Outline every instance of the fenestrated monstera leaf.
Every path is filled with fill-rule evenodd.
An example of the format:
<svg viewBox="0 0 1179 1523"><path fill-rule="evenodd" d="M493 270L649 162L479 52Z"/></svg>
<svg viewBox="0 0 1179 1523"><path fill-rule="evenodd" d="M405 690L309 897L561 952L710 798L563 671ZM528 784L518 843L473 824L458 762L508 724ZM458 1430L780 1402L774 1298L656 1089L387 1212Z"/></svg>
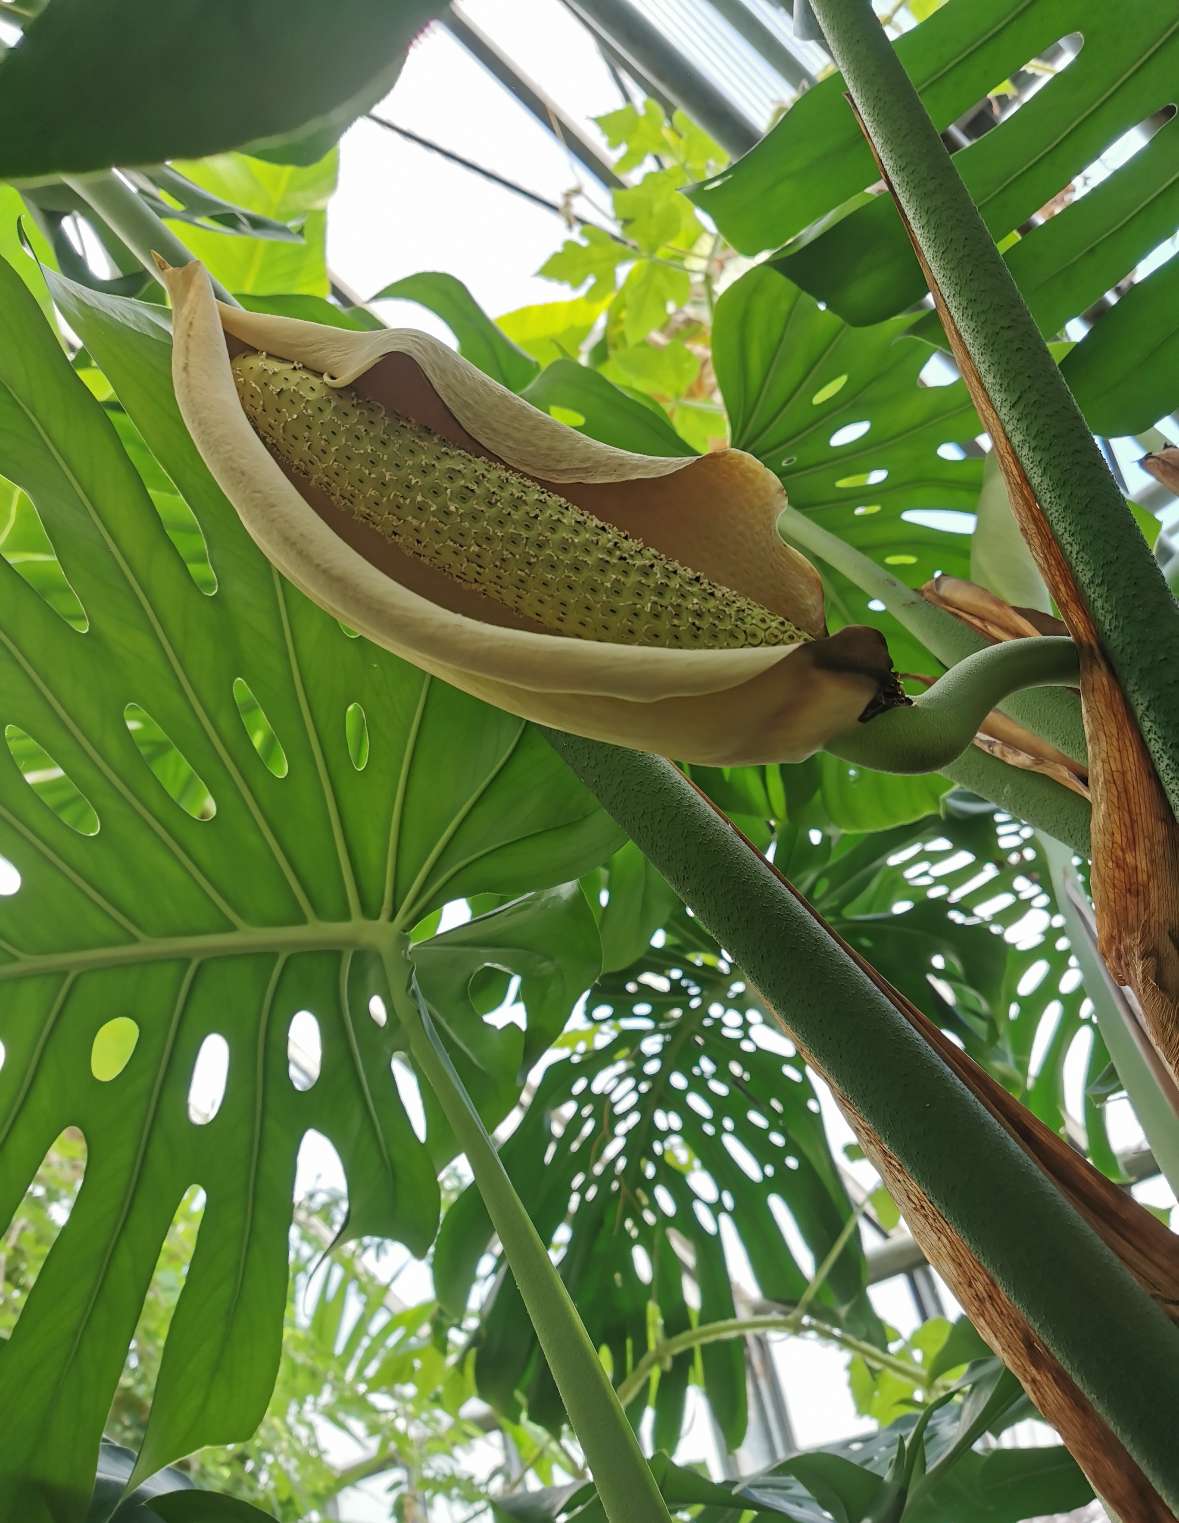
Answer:
<svg viewBox="0 0 1179 1523"><path fill-rule="evenodd" d="M399 1101L390 1062L403 1040L381 1006L380 956L447 900L489 891L507 897L577 878L618 846L619 834L530 727L459 695L346 632L272 573L204 471L172 402L165 314L53 279L53 294L200 528L175 539L106 415L77 377L33 298L8 265L0 265L0 468L33 505L87 622L83 632L5 561L0 638L0 850L19 875L19 890L0 900L0 1220L8 1221L51 1143L67 1125L83 1132L89 1154L80 1194L1 1355L0 1514L65 1523L85 1515L102 1423L164 1235L186 1189L199 1184L208 1197L196 1251L173 1317L136 1478L201 1445L245 1437L266 1407L281 1340L292 1185L300 1140L313 1127L334 1143L350 1182L348 1233L397 1236L420 1254L432 1240L438 1208L436 1165L454 1146L434 1125L423 1147ZM481 959L536 981L535 943L547 944L571 988L594 977L592 916L577 890L488 914L465 952L473 978ZM513 1099L522 1043L480 1041L478 1009L440 989L461 1070L488 1072L488 1120ZM287 1061L289 1033L299 1011L315 1017L322 1057L297 1069ZM220 1046L225 1082L199 1082L211 1046ZM551 1036L557 1014L543 1006L539 1026Z"/></svg>
<svg viewBox="0 0 1179 1523"><path fill-rule="evenodd" d="M1032 831L968 795L953 792L945 802L942 813L884 832L810 840L807 829L822 825L821 768L814 761L789 770L790 820L778 829L775 863L859 952L1054 1130L1078 1140L1083 1129L1091 1161L1116 1178L1121 1170L1108 1140L1102 1108L1109 1057L1091 1014L1053 894L1050 868ZM1071 1114L1066 1106L1065 1065L1075 1042L1088 1043L1082 1114Z"/></svg>
<svg viewBox="0 0 1179 1523"><path fill-rule="evenodd" d="M783 1229L783 1211L792 1218L815 1263L821 1263L850 1211L802 1064L715 944L683 909L669 910L666 885L632 859L629 846L612 858L601 924L606 973L590 995L590 1025L573 1054L550 1065L502 1154L541 1234L558 1249L561 1271L595 1341L609 1350L617 1383L658 1338L733 1315L731 1273L716 1219L727 1218L766 1300L797 1301L808 1277ZM1091 1031L1090 1082L1109 1064L1088 1014L1051 894L1049 872L1029 831L967 795L952 795L945 811L877 833L841 834L831 830L821 798L822 761L782 769L788 817L770 829L773 786L763 786L760 768L693 773L744 825L839 933L1050 1126L1075 1136L1083 1122L1095 1163L1117 1173L1099 1105L1086 1100L1084 1116L1066 1116L1063 1067L1074 1041ZM533 1420L559 1425L562 1413L514 1285L501 1269L481 1313L476 1362L478 1388L499 1409L513 1412L522 1398ZM461 1317L493 1235L477 1194L470 1188L447 1213L434 1253L437 1291L449 1316ZM744 1430L744 1355L738 1339L701 1348L706 1395L731 1444ZM818 1301L821 1312L873 1337L880 1333L863 1298L863 1262L857 1240L837 1259ZM683 1355L661 1374L653 1394L658 1444L677 1435L693 1363ZM661 1308L661 1330L649 1324L651 1301Z"/></svg>
<svg viewBox="0 0 1179 1523"><path fill-rule="evenodd" d="M605 975L590 995L590 1026L576 1051L547 1069L517 1129L501 1153L542 1237L560 1247L560 1270L596 1345L609 1348L616 1383L645 1355L651 1341L650 1302L659 1304L664 1335L734 1316L732 1269L722 1244L722 1221L742 1244L762 1295L785 1304L798 1301L850 1218L851 1206L827 1146L817 1099L793 1046L762 1013L737 972L682 909L665 927L665 940L626 970ZM558 1425L563 1413L513 1282L501 1273L482 1316L475 1376L481 1392L501 1410L513 1411L521 1394L532 1420ZM451 1316L461 1316L492 1232L478 1195L469 1188L445 1217L434 1256L437 1295ZM746 1421L743 1345L734 1339L701 1349L708 1399L730 1445L739 1443ZM816 1298L823 1312L874 1338L881 1332L866 1299L864 1259L856 1239L837 1256ZM693 1360L683 1356L660 1376L654 1398L657 1445L677 1440ZM792 1230L796 1228L813 1262L800 1262Z"/></svg>
<svg viewBox="0 0 1179 1523"><path fill-rule="evenodd" d="M993 129L955 154L955 162L996 240L1021 229L1068 188L1097 157L1136 126L1156 135L1105 181L1076 197L1014 241L1005 257L1041 328L1049 336L1087 309L1173 234L1179 215L1179 184L1175 164L1174 80L1179 64L1179 25L1172 7L1147 0L1100 8L1081 0L951 1L897 42L897 51L938 128L945 129L997 86L1065 38L1080 33L1080 51ZM729 240L747 253L783 245L774 267L855 324L875 324L920 300L926 287L889 196L866 193L879 175L836 76L807 91L750 154L692 193ZM1096 433L1117 434L1146 429L1179 401L1179 322L1176 318L1179 263L1173 257L1100 320L1061 366Z"/></svg>
<svg viewBox="0 0 1179 1523"><path fill-rule="evenodd" d="M903 339L912 319L902 317L865 331L853 328L786 279L761 266L741 277L718 299L713 331L713 363L729 416L733 445L754 454L783 480L791 505L877 562L904 583L918 587L937 571L969 576L969 539L965 534L903 516L917 510L947 510L972 517L943 520L969 528L981 485L982 460L954 458L981 428L963 383L924 387L918 380L929 351ZM886 613L868 608L868 595L828 567L822 567L832 595L828 602L829 623L870 623L884 630L897 668L920 671L928 661L920 646Z"/></svg>

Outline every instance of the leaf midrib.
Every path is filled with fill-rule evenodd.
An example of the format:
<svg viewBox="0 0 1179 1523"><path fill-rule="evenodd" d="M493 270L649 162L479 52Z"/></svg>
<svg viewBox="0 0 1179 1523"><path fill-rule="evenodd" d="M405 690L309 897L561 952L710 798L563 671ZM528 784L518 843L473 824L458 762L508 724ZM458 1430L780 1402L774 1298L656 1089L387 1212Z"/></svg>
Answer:
<svg viewBox="0 0 1179 1523"><path fill-rule="evenodd" d="M0 964L0 983L55 972L75 973L155 961L182 960L204 961L218 957L269 953L287 955L301 951L333 951L379 949L391 933L387 922L358 919L345 921L314 921L304 924L237 931L160 938L27 956L8 964Z"/></svg>

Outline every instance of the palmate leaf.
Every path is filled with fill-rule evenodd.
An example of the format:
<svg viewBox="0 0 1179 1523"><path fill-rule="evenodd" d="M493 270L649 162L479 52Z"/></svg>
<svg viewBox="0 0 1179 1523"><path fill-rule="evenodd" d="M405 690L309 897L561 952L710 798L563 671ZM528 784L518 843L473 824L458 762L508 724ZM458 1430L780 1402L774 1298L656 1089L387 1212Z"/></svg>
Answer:
<svg viewBox="0 0 1179 1523"><path fill-rule="evenodd" d="M810 842L805 829L822 818L808 813L808 787L817 787L815 763L807 763L790 780L793 820L778 831L776 863L820 909L837 931L1052 1128L1077 1140L1084 1126L1088 1154L1098 1166L1115 1175L1119 1168L1107 1141L1101 1106L1086 1097L1083 1116L1066 1112L1065 1069L1074 1042L1089 1043L1086 1085L1094 1085L1109 1061L1090 1014L1053 893L1050 867L1031 831L967 795L951 794L941 817L930 817L883 833Z"/></svg>
<svg viewBox="0 0 1179 1523"><path fill-rule="evenodd" d="M309 1127L331 1139L350 1179L348 1232L395 1235L421 1253L431 1241L437 1212L436 1165L454 1146L435 1124L422 1147L398 1100L389 1060L402 1043L392 1020L370 1014L379 948L450 899L488 891L504 896L573 879L615 848L619 834L531 729L448 689L347 633L273 574L200 464L171 399L166 318L159 310L89 292L53 276L55 296L168 476L197 517L216 581L198 586L104 412L77 378L27 289L6 264L0 268L0 456L6 476L29 495L89 622L82 634L5 563L0 653L3 720L25 732L88 802L100 829L86 836L56 812L11 755L0 752L0 850L21 875L20 891L0 901L0 1221L9 1219L52 1141L69 1124L85 1134L89 1156L81 1192L0 1358L6 1436L0 1450L0 1513L61 1523L84 1512L100 1430L163 1236L187 1187L200 1184L208 1199L195 1253L170 1329L140 1468L144 1474L201 1444L244 1437L263 1413L279 1353L295 1155ZM525 913L510 904L483 920L481 946L512 970L520 923L545 913L552 955L571 945L570 983L590 981L585 906L574 892ZM215 1032L228 1042L228 1083L214 1119L197 1125L188 1116L189 1083L206 1037ZM522 1055L520 1041L481 1041L454 1052L461 1071L504 1103ZM197 773L208 806L189 812L168 767L154 769L127 719L132 704L165 736L169 765ZM317 1018L323 1053L319 1079L297 1091L288 1072L288 1026L300 1009ZM104 1083L91 1072L95 1036L115 1017L135 1022L138 1040ZM264 733L281 745L286 771L267 764ZM462 1031L463 1013L446 1004L451 1030Z"/></svg>
<svg viewBox="0 0 1179 1523"><path fill-rule="evenodd" d="M867 330L852 328L786 279L760 267L740 278L718 300L713 331L713 361L730 420L732 444L755 455L781 478L792 505L876 561L901 581L917 587L939 570L964 577L969 575L969 539L965 534L905 517L916 509L973 513L982 481L980 459L945 458L977 435L980 425L963 383L923 387L918 378L929 351L903 340L911 319L900 318ZM868 608L868 596L836 573L829 573L831 623L871 623L884 631L898 669L919 671L929 663L921 648L889 615Z"/></svg>
<svg viewBox="0 0 1179 1523"><path fill-rule="evenodd" d="M1122 135L1174 105L1174 77L1179 64L1179 21L1172 7L1149 0L1102 8L1080 0L953 0L899 41L896 49L940 130L964 114L990 90L1070 33L1081 33L1081 52L1053 79L983 137L955 154L955 162L996 240L1024 226ZM784 244L774 266L856 325L880 322L919 300L926 288L890 197L863 194L879 176L843 95L841 78L832 77L806 93L748 156L693 193L727 238L748 253ZM1159 127L1154 139L1099 185L1020 237L1006 253L1009 266L1043 331L1050 336L1112 288L1173 233L1179 220L1178 125L1173 120ZM1179 401L1179 324L1175 316L1179 265L1173 258L1102 319L1063 361L1062 368L1096 433L1115 434L1146 429Z"/></svg>
<svg viewBox="0 0 1179 1523"><path fill-rule="evenodd" d="M542 1236L560 1245L560 1269L594 1342L609 1349L616 1382L648 1351L650 1302L658 1304L664 1334L734 1316L732 1273L722 1244L721 1222L727 1223L744 1249L763 1297L785 1303L797 1302L850 1216L851 1206L828 1148L813 1089L791 1044L761 1013L737 973L683 910L665 928L665 942L625 970L604 976L590 995L590 1027L579 1050L547 1069L522 1121L501 1152ZM511 1412L522 1392L531 1419L553 1426L563 1414L513 1283L501 1275L482 1317L476 1361L476 1384L497 1407ZM491 1231L480 1201L470 1188L447 1213L435 1252L436 1287L442 1304L455 1318L462 1314ZM744 1352L739 1339L705 1346L701 1355L708 1397L730 1445L739 1443L745 1424ZM866 1298L864 1261L857 1240L838 1256L816 1298L824 1312L872 1336L880 1333ZM656 1444L676 1442L693 1361L683 1356L661 1375L654 1396ZM792 1234L796 1228L811 1262L800 1260ZM634 866L621 854L624 875ZM634 884L624 890L635 907Z"/></svg>
<svg viewBox="0 0 1179 1523"><path fill-rule="evenodd" d="M807 1276L781 1226L784 1207L815 1262L821 1261L849 1211L802 1066L712 942L635 867L630 846L613 858L601 927L607 968L590 998L591 1026L577 1052L549 1067L503 1155L538 1227L559 1250L561 1270L595 1341L608 1348L618 1381L651 1345L648 1301L659 1302L663 1336L732 1315L731 1266L714 1225L726 1216L767 1300L797 1300ZM791 817L777 827L774 859L846 940L1050 1125L1078 1139L1082 1122L1096 1163L1117 1171L1098 1105L1066 1119L1064 1071L1074 1040L1091 1040L1088 1074L1095 1081L1107 1064L1059 926L1047 865L1026 829L956 794L947 813L865 835L838 835L813 808L818 762L785 770ZM511 1412L522 1395L532 1419L553 1424L562 1417L512 1282L500 1275L481 1313L475 1376L486 1399ZM435 1255L436 1287L449 1314L461 1316L492 1236L477 1195L468 1189L444 1219ZM744 1424L743 1348L736 1339L701 1349L705 1392L731 1444ZM819 1302L824 1314L873 1334L858 1243L838 1259ZM747 812L769 804L754 768L703 778L766 846L772 832ZM691 1362L681 1355L654 1390L657 1443L677 1434ZM661 946L647 945L662 921ZM619 953L635 959L619 970Z"/></svg>

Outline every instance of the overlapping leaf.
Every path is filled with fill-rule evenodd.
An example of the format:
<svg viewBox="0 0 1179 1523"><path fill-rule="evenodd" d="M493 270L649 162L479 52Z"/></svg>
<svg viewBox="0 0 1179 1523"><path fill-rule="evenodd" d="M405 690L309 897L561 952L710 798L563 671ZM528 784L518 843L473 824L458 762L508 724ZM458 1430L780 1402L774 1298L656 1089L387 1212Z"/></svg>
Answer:
<svg viewBox="0 0 1179 1523"><path fill-rule="evenodd" d="M952 794L944 814L876 834L810 843L806 827L823 819L822 807L809 813L819 783L812 763L791 778L792 821L779 829L776 862L854 947L1054 1129L1078 1139L1083 1126L1090 1155L1097 1166L1115 1175L1119 1169L1107 1139L1099 1083L1109 1058L1091 1017L1053 895L1050 867L1031 831L966 795ZM1076 1043L1086 1044L1084 1104L1066 1105L1066 1063Z"/></svg>
<svg viewBox="0 0 1179 1523"><path fill-rule="evenodd" d="M673 1515L703 1523L771 1523L780 1518L806 1523L925 1523L952 1518L958 1523L1016 1523L1033 1516L1079 1506L1093 1497L1091 1488L1064 1446L974 1449L979 1440L1002 1429L1027 1408L1014 1381L993 1360L974 1365L965 1380L966 1399L947 1403L944 1397L920 1413L908 1414L876 1433L792 1455L759 1474L716 1482L660 1453L655 1456L652 1469ZM493 1514L507 1523L602 1523L604 1513L591 1485L574 1485L530 1493L522 1492L493 1501Z"/></svg>
<svg viewBox="0 0 1179 1523"><path fill-rule="evenodd" d="M19 892L0 900L0 1218L7 1221L50 1145L67 1124L83 1131L89 1154L80 1196L0 1357L6 1421L0 1464L0 1512L32 1520L79 1518L92 1483L99 1432L162 1240L185 1189L199 1183L208 1199L194 1258L172 1322L141 1464L146 1472L203 1443L233 1440L253 1429L272 1385L281 1331L293 1173L301 1137L314 1127L334 1143L350 1181L349 1232L395 1235L422 1252L434 1233L437 1161L451 1146L436 1130L423 1148L399 1103L389 1064L399 1033L369 1012L382 946L449 899L490 890L504 896L574 878L613 849L618 834L530 728L461 696L348 634L273 574L200 464L172 402L163 314L54 280L55 295L200 528L176 541L109 420L75 375L32 297L6 264L0 270L0 455L5 475L31 499L89 625L73 628L5 561L0 651L1 718L41 747L56 785L66 778L98 817L92 836L58 813L8 747L0 753L0 850L20 874ZM146 715L204 789L202 807L190 812L137 742L135 713ZM313 1086L296 1089L288 1072L288 1026L300 1009L316 1017L324 1056ZM212 1033L228 1044L228 1083L213 1119L207 1093L187 1109L197 1056ZM114 1017L136 1023L136 1045L105 1083L92 1071L92 1043ZM503 1096L522 1054L519 1042L455 1054L469 1076L490 1065L489 1090ZM549 899L547 936L584 949L587 907L575 893ZM512 968L521 911L506 905L480 927L487 960ZM207 549L216 585L194 578L177 543L195 564ZM276 766L265 737L280 745L286 768ZM442 992L456 1032L464 1018Z"/></svg>
<svg viewBox="0 0 1179 1523"><path fill-rule="evenodd" d="M917 587L938 571L968 576L969 540L963 533L905 516L928 509L973 514L981 483L981 460L960 458L962 448L980 429L964 385L924 386L918 380L929 351L903 339L910 320L902 318L865 330L852 328L782 276L762 267L743 275L718 301L713 332L713 361L729 415L733 444L757 456L782 479L792 505L882 565L900 580ZM827 582L834 593L828 611L833 623L870 623L885 630L896 665L903 670L922 670L929 659L889 616L868 607L867 594L833 572ZM948 518L941 523L969 527L973 519Z"/></svg>
<svg viewBox="0 0 1179 1523"><path fill-rule="evenodd" d="M285 135L320 135L310 156L318 159L351 120L387 93L416 32L444 7L424 0L389 7L376 0L339 0L328 28L315 10L293 10L282 0L246 0L227 8L210 8L196 0L174 0L163 13L147 0L118 0L99 8L82 0L51 0L1 63L0 174L5 178L42 176L203 156L259 140L276 145ZM88 106L95 99L96 81L111 109Z"/></svg>
<svg viewBox="0 0 1179 1523"><path fill-rule="evenodd" d="M791 1044L763 1018L734 969L682 910L668 926L662 948L643 947L638 962L599 981L590 1000L591 1026L580 1049L549 1068L502 1154L542 1236L560 1246L560 1269L595 1343L609 1349L616 1381L632 1369L649 1348L649 1303L657 1303L665 1335L734 1315L732 1268L722 1243L722 1222L743 1246L762 1296L788 1304L801 1298L813 1268L828 1256L851 1212L850 1204L829 1153L814 1093ZM520 1392L534 1421L558 1423L562 1412L513 1283L501 1275L482 1317L475 1374L481 1391L502 1410L513 1410ZM436 1283L441 1301L454 1316L461 1315L491 1233L479 1197L469 1189L446 1216L435 1255ZM703 1368L710 1402L730 1444L739 1442L745 1423L744 1353L738 1340L703 1348ZM878 1329L865 1297L864 1262L857 1243L838 1256L817 1296L825 1311L873 1335ZM675 1443L692 1362L683 1357L661 1376L654 1397L657 1443ZM627 906L651 934L659 905L633 879L624 853L621 894ZM799 1257L794 1231L800 1234L811 1262Z"/></svg>
<svg viewBox="0 0 1179 1523"><path fill-rule="evenodd" d="M1000 0L982 7L973 0L953 0L899 41L896 48L937 126L943 130L1000 83L1069 34L1080 33L1080 54L997 126L955 155L955 162L996 240L1024 227L1116 140L1143 123L1157 136L1105 181L1029 231L1007 253L1008 263L1044 332L1052 333L1093 304L1174 232L1179 213L1175 122L1159 126L1159 114L1174 109L1174 77L1179 64L1179 18L1157 0L1130 0L1120 7L1095 7L1082 0ZM778 269L856 325L877 323L919 300L926 287L889 197L864 193L879 176L842 95L842 81L834 76L805 94L750 155L694 192L727 237L747 253L786 244L774 261ZM1064 369L1095 432L1116 433L1147 428L1179 401L1179 332L1172 296L1178 276L1174 260L1144 281L1133 302L1103 318L1064 361ZM1108 359L1117 357L1116 380L1132 389L1129 397L1110 385Z"/></svg>

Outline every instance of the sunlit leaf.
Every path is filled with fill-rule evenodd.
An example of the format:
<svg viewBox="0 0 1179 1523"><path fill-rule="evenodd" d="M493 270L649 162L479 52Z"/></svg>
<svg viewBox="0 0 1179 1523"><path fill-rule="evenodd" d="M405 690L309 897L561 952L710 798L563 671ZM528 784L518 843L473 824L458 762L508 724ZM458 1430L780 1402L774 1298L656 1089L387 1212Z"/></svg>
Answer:
<svg viewBox="0 0 1179 1523"><path fill-rule="evenodd" d="M209 1198L191 1269L176 1307L141 1461L143 1474L198 1446L247 1436L263 1413L279 1353L294 1165L301 1137L313 1126L336 1147L349 1180L348 1233L397 1236L422 1253L431 1239L438 1204L434 1160L399 1104L389 1059L404 1044L395 1022L373 1019L380 946L450 899L489 890L505 896L578 876L616 847L618 834L530 728L461 696L346 633L271 571L202 467L174 409L163 313L55 280L54 294L160 463L196 515L217 581L214 593L197 586L111 423L77 378L29 294L6 265L0 271L0 402L11 478L40 505L50 539L90 621L82 635L7 566L0 653L7 714L56 761L93 807L99 830L89 837L55 815L11 762L0 771L0 848L21 874L20 891L0 901L0 1023L8 1058L0 1072L0 1216L8 1219L51 1141L68 1121L90 1144L85 1184L0 1357L7 1421L0 1467L0 1511L32 1520L82 1516L102 1423L164 1234L187 1187L200 1183ZM149 714L214 806L192 810L138 746L127 705ZM197 1052L213 1033L223 1040L229 1079L214 1115L188 1112ZM322 1070L309 1087L294 1088L287 1067L288 1028L298 1011L311 1011L323 1042ZM114 1017L129 1017L140 1033L126 1066L106 1083L90 1067L94 1035ZM254 693L289 763L283 776L261 757L234 697L238 678ZM359 771L347 747L345 711L363 705L372 757ZM514 968L510 945L488 959Z"/></svg>

